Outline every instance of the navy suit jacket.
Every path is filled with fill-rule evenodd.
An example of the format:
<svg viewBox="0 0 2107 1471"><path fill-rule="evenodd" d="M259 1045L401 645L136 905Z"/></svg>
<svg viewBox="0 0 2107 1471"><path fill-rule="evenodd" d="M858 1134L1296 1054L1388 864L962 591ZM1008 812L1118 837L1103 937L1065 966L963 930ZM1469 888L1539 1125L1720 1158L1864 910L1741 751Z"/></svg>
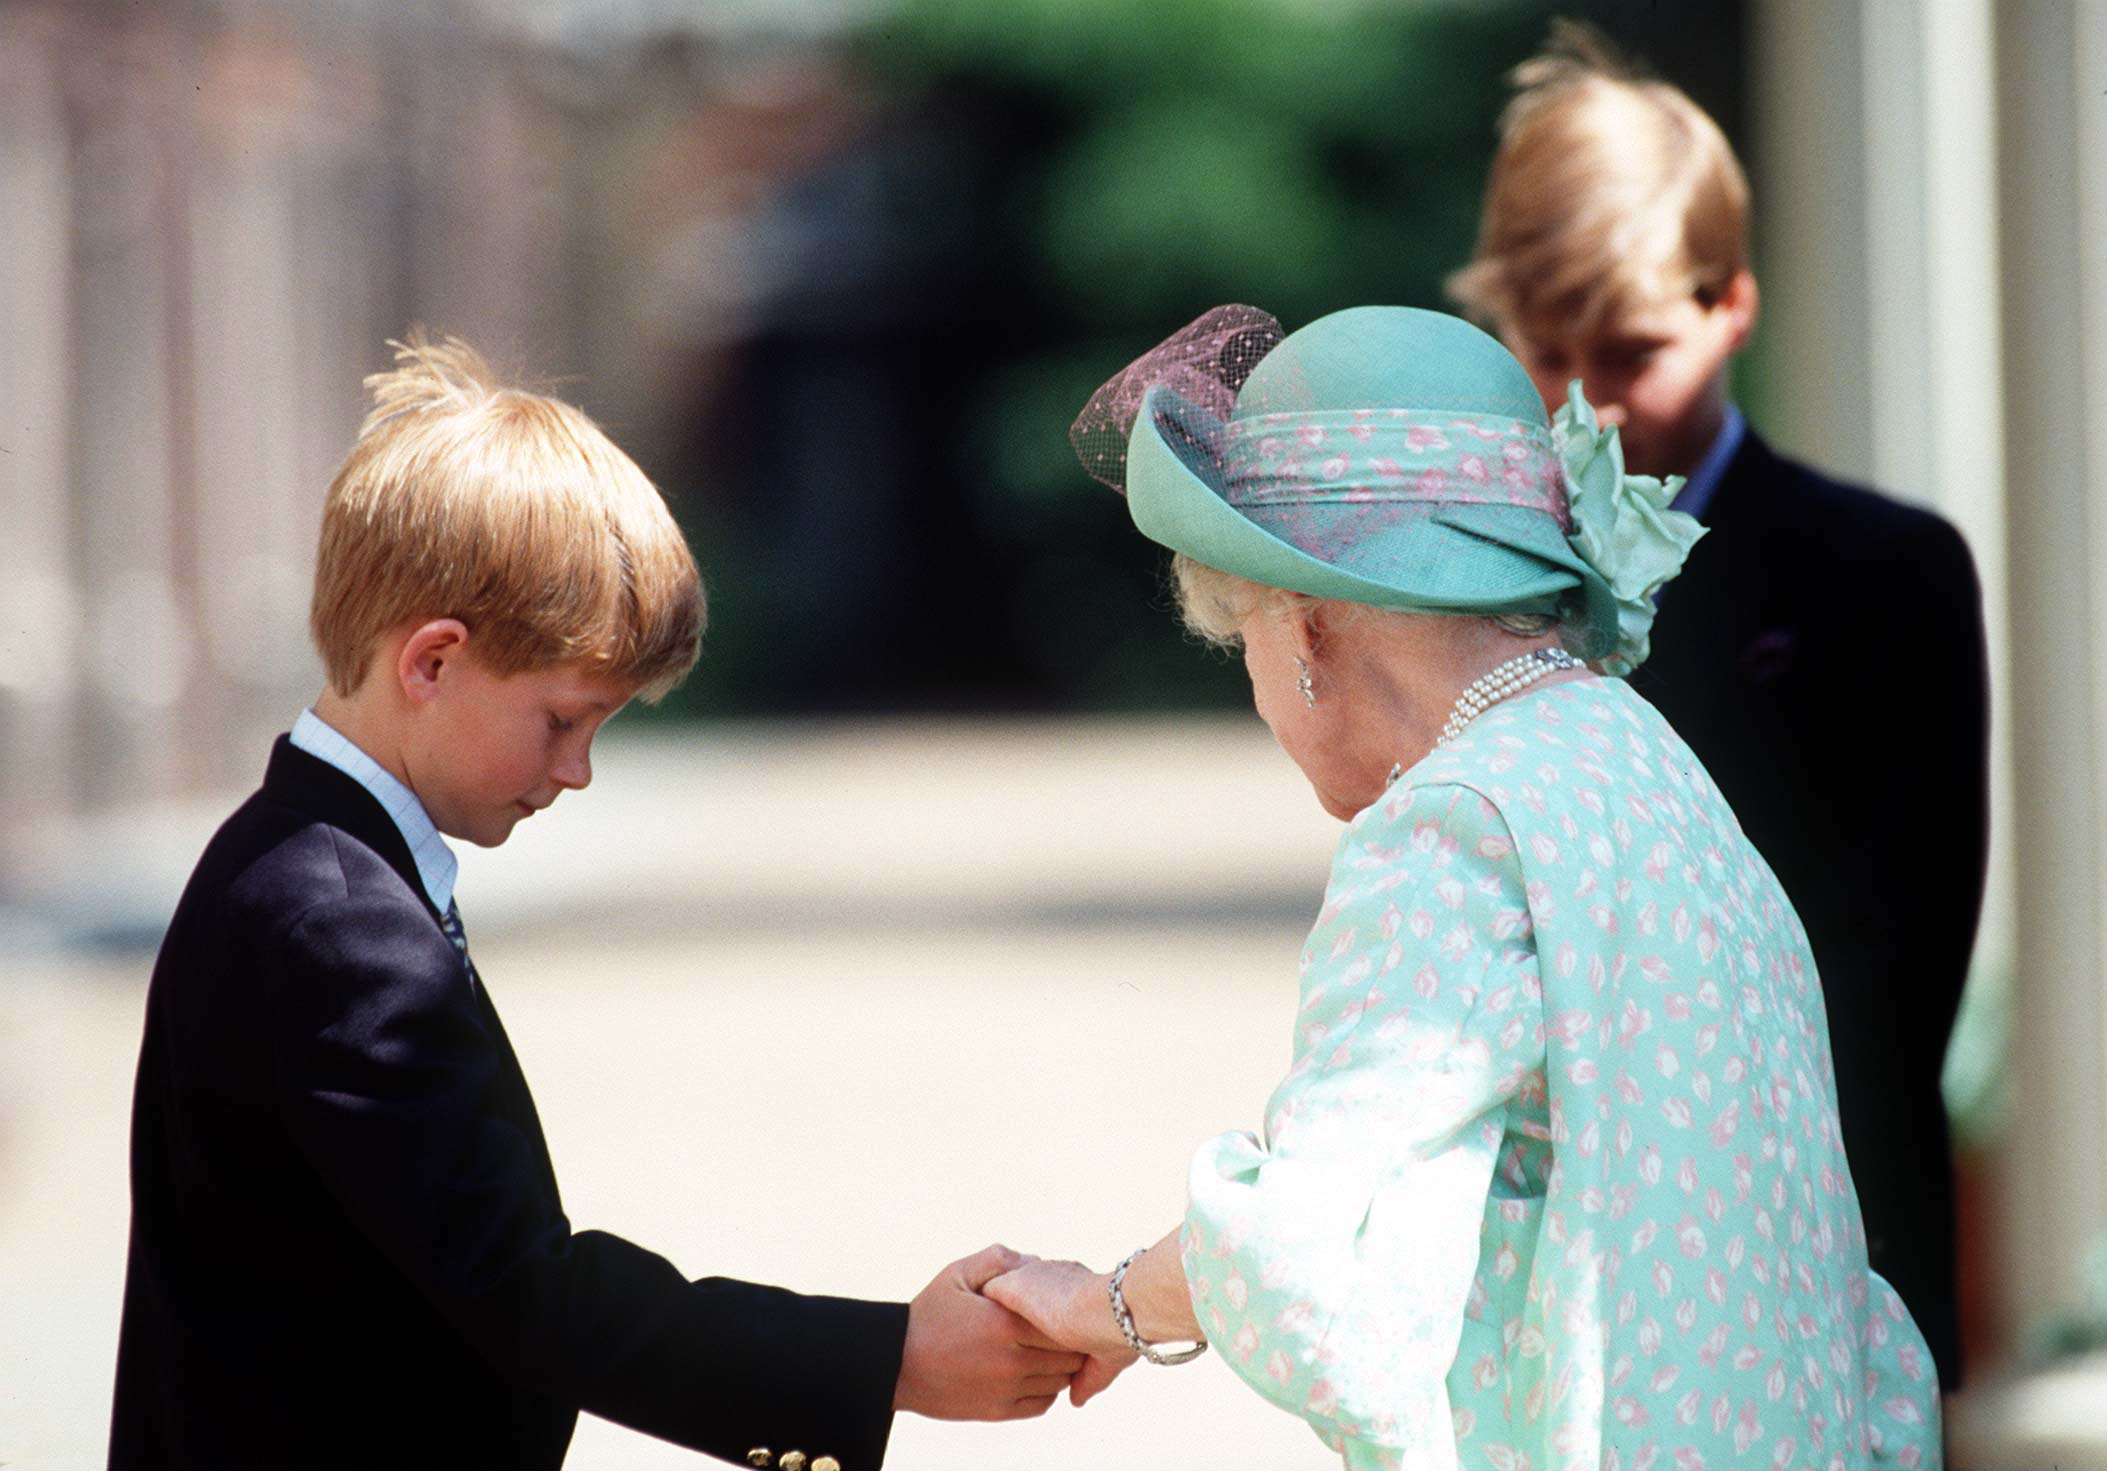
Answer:
<svg viewBox="0 0 2107 1471"><path fill-rule="evenodd" d="M1967 972L1983 894L1988 846L1988 678L1980 594L1970 555L1957 531L1939 516L1833 480L1776 454L1751 432L1725 470L1706 518L1710 530L1661 597L1650 657L1631 680L1695 750L1802 917L1823 986L1846 1150L1865 1220L1871 1265L1899 1291L1929 1343L1946 1386L1959 1382L1952 1157L1939 1077Z"/></svg>
<svg viewBox="0 0 2107 1471"><path fill-rule="evenodd" d="M753 1446L835 1456L847 1471L875 1471L884 1457L906 1325L906 1305L814 1297L727 1279L687 1280L662 1256L567 1221L533 1101L496 1013L444 935L398 829L353 779L280 739L262 788L222 826L196 867L162 946L149 992L132 1122L132 1223L110 1447L112 1466L560 1466L581 1408L714 1456L742 1462Z"/></svg>

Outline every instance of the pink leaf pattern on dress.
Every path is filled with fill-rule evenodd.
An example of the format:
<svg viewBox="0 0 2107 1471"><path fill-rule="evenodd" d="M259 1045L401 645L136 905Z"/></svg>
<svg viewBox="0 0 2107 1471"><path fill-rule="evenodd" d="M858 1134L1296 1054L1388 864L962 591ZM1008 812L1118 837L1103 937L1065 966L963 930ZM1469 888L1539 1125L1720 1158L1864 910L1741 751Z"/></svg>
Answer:
<svg viewBox="0 0 2107 1471"><path fill-rule="evenodd" d="M1862 1226L1840 1144L1818 978L1791 907L1698 762L1654 711L1619 680L1585 680L1510 697L1408 773L1346 828L1305 961L1296 1059L1268 1105L1265 1135L1225 1134L1200 1149L1191 1168L1185 1267L1195 1300L1222 1314L1223 1361L1281 1408L1303 1416L1349 1467L1938 1466L1936 1376L1904 1305L1865 1265Z"/></svg>

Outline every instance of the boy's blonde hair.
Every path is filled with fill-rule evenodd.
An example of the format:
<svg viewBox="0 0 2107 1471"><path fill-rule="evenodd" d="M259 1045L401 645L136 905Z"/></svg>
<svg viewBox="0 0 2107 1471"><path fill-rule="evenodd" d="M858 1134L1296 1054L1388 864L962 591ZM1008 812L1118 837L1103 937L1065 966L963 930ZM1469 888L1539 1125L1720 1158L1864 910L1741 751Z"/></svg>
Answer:
<svg viewBox="0 0 2107 1471"><path fill-rule="evenodd" d="M646 700L656 700L678 683L697 659L705 616L704 594L695 563L660 494L637 466L580 409L538 393L500 385L478 352L454 337L434 344L416 332L393 344L396 368L365 379L373 406L328 491L323 514L310 626L333 689L348 696L361 683L379 638L408 619L453 617L466 624L481 664L500 675L567 665L640 686Z"/></svg>
<svg viewBox="0 0 2107 1471"><path fill-rule="evenodd" d="M1503 328L1591 338L1638 310L1691 295L1708 307L1748 263L1748 188L1740 165L1718 126L1677 87L1641 76L1591 27L1558 20L1543 51L1511 73L1516 93L1504 111L1473 261L1449 279L1448 291L1468 312Z"/></svg>

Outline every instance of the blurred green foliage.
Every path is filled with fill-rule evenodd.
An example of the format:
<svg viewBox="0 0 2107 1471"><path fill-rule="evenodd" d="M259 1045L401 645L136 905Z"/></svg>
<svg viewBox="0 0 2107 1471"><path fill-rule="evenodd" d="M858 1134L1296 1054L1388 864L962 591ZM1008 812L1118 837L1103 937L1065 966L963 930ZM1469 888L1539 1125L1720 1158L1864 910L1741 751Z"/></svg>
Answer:
<svg viewBox="0 0 2107 1471"><path fill-rule="evenodd" d="M698 682L715 708L976 707L1134 709L1244 704L1250 692L1234 662L1199 651L1177 628L1161 578L1166 556L1134 534L1117 499L1083 475L1067 446L1068 425L1091 391L1128 361L1207 308L1229 301L1262 306L1293 329L1329 311L1366 302L1446 307L1443 280L1469 257L1508 71L1540 45L1553 12L1592 18L1643 55L1663 12L1614 1L1553 7L1538 0L1396 3L1317 0L904 0L852 41L852 63L885 120L871 142L891 205L890 295L871 309L893 339L918 417L902 431L919 447L915 482L896 498L914 517L894 570L894 601L870 606L860 628L801 612L796 590L813 573L807 549L722 527L711 536L723 590L766 598L766 620L726 619ZM1735 0L1681 6L1656 39L1695 48L1734 74ZM816 661L791 652L815 642L831 651Z"/></svg>
<svg viewBox="0 0 2107 1471"><path fill-rule="evenodd" d="M2009 1045L2012 976L2009 958L1988 956L1979 949L1964 992L1943 1067L1942 1091L1959 1148L1983 1155L1995 1152L2009 1123L2011 1100L2006 1060Z"/></svg>
<svg viewBox="0 0 2107 1471"><path fill-rule="evenodd" d="M1251 300L1293 325L1339 306L1372 299L1438 305L1441 279L1467 256L1506 71L1541 39L1549 10L1540 4L1366 5L1258 0L1165 0L1140 7L1111 0L910 0L871 38L870 61L893 85L935 92L961 82L1034 100L1053 125L1040 168L1018 183L1033 252L1081 324L1162 332L1220 300Z"/></svg>
<svg viewBox="0 0 2107 1471"><path fill-rule="evenodd" d="M2049 1363L2107 1350L2107 1231L2096 1236L2086 1250L2080 1265L2082 1293L2079 1303L2064 1311L2048 1314L2028 1326L2027 1358L2034 1363Z"/></svg>

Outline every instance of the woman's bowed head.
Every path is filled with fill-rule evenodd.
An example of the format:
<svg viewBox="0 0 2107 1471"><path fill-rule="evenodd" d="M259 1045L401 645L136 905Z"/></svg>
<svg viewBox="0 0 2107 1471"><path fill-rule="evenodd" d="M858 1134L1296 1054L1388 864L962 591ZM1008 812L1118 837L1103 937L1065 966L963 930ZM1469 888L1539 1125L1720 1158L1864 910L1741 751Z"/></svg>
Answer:
<svg viewBox="0 0 2107 1471"><path fill-rule="evenodd" d="M1497 341L1456 317L1408 308L1363 307L1330 315L1290 336L1259 310L1230 305L1208 312L1105 384L1079 416L1071 436L1087 470L1125 493L1136 525L1171 551L1182 617L1203 640L1242 651L1257 709L1334 817L1350 819L1434 747L1474 683L1573 679L1578 658L1620 675L1644 661L1656 596L1703 530L1667 506L1678 483L1625 474L1616 429L1602 427L1576 390L1549 422L1527 374Z"/></svg>

